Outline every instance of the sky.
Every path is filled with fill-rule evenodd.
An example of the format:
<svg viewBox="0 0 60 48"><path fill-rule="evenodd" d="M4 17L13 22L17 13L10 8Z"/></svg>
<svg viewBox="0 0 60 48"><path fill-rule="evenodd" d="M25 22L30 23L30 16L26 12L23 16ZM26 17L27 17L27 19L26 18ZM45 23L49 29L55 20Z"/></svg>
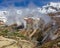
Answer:
<svg viewBox="0 0 60 48"><path fill-rule="evenodd" d="M60 0L0 0L0 8L5 7L13 6L16 7L28 7L30 3L31 5L31 3L34 4L36 6L40 7L49 3L50 2L60 2Z"/></svg>

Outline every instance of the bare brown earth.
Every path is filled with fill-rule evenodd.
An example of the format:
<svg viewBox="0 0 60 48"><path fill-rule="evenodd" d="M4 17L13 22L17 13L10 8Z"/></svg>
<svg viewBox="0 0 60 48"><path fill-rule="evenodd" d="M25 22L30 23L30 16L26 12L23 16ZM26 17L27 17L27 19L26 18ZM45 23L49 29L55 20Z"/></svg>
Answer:
<svg viewBox="0 0 60 48"><path fill-rule="evenodd" d="M34 48L34 44L32 42L25 40L21 40L21 39L17 41L17 40L7 38L0 36L0 48Z"/></svg>
<svg viewBox="0 0 60 48"><path fill-rule="evenodd" d="M10 26L8 27L4 26L0 26L0 48L35 48L36 44L36 42L32 40L30 39L32 38L28 38L27 35L23 34L27 31L14 29L14 26ZM24 33L19 33L22 32Z"/></svg>

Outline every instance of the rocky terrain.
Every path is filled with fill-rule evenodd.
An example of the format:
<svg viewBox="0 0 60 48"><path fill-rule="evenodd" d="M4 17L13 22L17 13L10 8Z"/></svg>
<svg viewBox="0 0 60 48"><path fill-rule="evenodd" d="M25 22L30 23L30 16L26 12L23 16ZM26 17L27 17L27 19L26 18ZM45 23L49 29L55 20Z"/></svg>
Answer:
<svg viewBox="0 0 60 48"><path fill-rule="evenodd" d="M10 13L9 17L7 14L8 17L4 16L2 16L3 19L0 19L3 21L0 21L0 48L60 48L60 3L56 3L50 2L50 3L46 5L41 8L34 9L30 9L33 11L30 11L29 7L28 9L24 9L20 10L21 11L26 14L18 15L17 14L14 8L10 10L9 9ZM5 24L4 25L5 21L7 20L5 20L7 17L9 21L8 22L9 25ZM26 20L26 24L24 24L25 25L27 26L23 26L23 25L24 22L25 23ZM31 16L33 15L33 17L30 17ZM5 11L1 12L4 14L3 12ZM31 13L32 12L32 14L28 14ZM15 19L17 21L15 22ZM13 12L10 11L12 11L13 9ZM21 23L22 22L23 20L23 23ZM14 24L16 23L17 23L18 24ZM17 12L19 13L21 12ZM2 15L1 13L0 15ZM29 16L30 18L28 18ZM10 23L11 21L11 25ZM43 14L40 14L41 13ZM25 16L26 15L28 16ZM17 16L19 17L16 17ZM15 17L17 18L14 18ZM3 22L4 20L4 23ZM24 28L25 27L27 28Z"/></svg>

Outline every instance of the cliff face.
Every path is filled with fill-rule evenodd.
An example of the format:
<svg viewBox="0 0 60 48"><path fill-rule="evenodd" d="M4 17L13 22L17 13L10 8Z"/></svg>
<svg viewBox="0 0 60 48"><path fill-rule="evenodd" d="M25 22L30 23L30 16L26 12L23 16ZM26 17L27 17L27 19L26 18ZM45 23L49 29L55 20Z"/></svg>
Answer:
<svg viewBox="0 0 60 48"><path fill-rule="evenodd" d="M59 27L60 25L60 17L53 17L53 18L56 22L58 25Z"/></svg>
<svg viewBox="0 0 60 48"><path fill-rule="evenodd" d="M60 25L60 12L56 12L58 13L50 13L48 14L54 21L55 19L56 25L57 23L59 27Z"/></svg>

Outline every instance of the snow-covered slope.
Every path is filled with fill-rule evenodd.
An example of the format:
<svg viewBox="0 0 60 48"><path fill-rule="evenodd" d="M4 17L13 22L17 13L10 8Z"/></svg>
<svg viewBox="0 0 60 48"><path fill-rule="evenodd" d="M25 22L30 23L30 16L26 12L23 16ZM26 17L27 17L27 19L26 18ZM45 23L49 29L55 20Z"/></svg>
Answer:
<svg viewBox="0 0 60 48"><path fill-rule="evenodd" d="M46 14L49 13L53 13L60 12L60 2L50 2L50 3L44 6L41 6L43 7L39 9L39 12L42 13Z"/></svg>

